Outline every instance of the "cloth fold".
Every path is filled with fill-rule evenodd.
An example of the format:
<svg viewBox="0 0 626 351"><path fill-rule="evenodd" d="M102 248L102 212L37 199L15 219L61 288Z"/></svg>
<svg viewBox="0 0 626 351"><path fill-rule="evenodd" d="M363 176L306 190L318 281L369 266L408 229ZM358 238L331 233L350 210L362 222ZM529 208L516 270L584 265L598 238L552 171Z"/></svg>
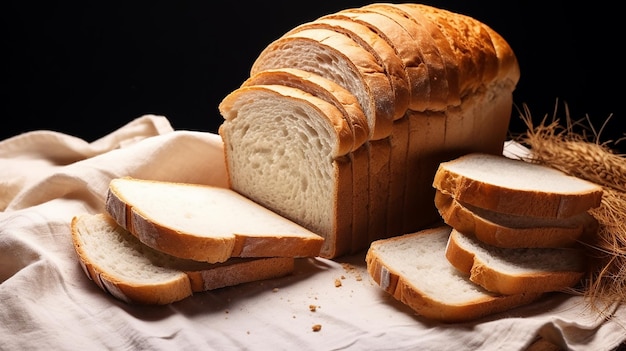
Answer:
<svg viewBox="0 0 626 351"><path fill-rule="evenodd" d="M0 328L0 350L72 350L76 349L103 350L235 349L316 350L347 349L382 350L524 350L540 336L569 350L612 350L626 340L626 306L611 305L602 316L589 309L583 297L554 293L533 304L469 323L441 324L421 318L383 291L368 277L363 253L334 260L317 258L297 259L295 274L286 277L240 285L198 294L169 306L140 306L126 304L101 291L82 271L72 245L69 223L75 214L103 212L108 182L115 177L129 176L145 179L228 186L221 138L214 134L173 129L166 117L146 114L91 143L71 136L49 131L35 131L0 141ZM323 328L315 333L311 327L320 324Z"/></svg>

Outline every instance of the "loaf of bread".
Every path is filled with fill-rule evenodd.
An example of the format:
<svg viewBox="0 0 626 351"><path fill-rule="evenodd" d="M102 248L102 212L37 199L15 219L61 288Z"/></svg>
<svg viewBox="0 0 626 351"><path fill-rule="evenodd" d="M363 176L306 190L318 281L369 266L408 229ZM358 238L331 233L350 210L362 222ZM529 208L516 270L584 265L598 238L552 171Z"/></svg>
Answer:
<svg viewBox="0 0 626 351"><path fill-rule="evenodd" d="M508 295L491 292L469 280L467 275L454 267L447 259L445 255L446 246L451 232L451 226L440 226L386 239L380 239L372 243L366 254L367 271L374 281L385 291L423 317L448 323L469 321L492 314L508 310L535 301L543 295L539 291Z"/></svg>
<svg viewBox="0 0 626 351"><path fill-rule="evenodd" d="M101 289L118 299L129 303L162 305L179 301L196 293L266 279L284 276L292 273L294 269L294 258L286 257L246 258L231 258L222 263L213 264L178 258L155 250L141 243L138 239L116 223L108 214L82 214L74 217L71 222L72 241L82 267L87 276Z"/></svg>
<svg viewBox="0 0 626 351"><path fill-rule="evenodd" d="M471 152L501 154L512 109L512 94L519 78L519 68L513 51L503 38L486 25L470 17L423 5L379 3L340 11L297 26L266 46L254 62L250 71L250 80L224 98L218 109L225 119L218 130L225 144L225 155L230 184L233 190L324 237L325 242L319 256L331 258L368 249L371 241L414 231L439 221L440 217L434 205L433 177L440 162ZM308 84L287 78L285 68L317 76L314 90ZM355 105L362 110L362 117L352 117L345 107L348 100L333 95L353 95ZM334 107L310 108L315 97ZM319 84L322 78L342 87L341 91L327 83ZM366 140L359 139L362 130L367 130ZM363 116L367 127L361 129Z"/></svg>
<svg viewBox="0 0 626 351"><path fill-rule="evenodd" d="M324 241L322 237L250 200L230 189L196 184L165 182L124 177L110 181L105 207L108 214L122 227L138 238L142 243L156 250L180 258L212 263L224 262L234 257L314 257L318 255Z"/></svg>

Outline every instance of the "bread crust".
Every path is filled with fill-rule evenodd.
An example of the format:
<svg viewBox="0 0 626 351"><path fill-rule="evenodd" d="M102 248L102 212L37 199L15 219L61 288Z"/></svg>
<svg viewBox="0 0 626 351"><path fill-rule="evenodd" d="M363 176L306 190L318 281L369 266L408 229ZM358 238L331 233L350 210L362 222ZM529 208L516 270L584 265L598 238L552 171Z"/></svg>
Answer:
<svg viewBox="0 0 626 351"><path fill-rule="evenodd" d="M503 173L510 167L519 166L530 171L524 175L522 182L533 181L527 178L535 174L531 170L546 167L520 160L509 159L501 155L493 155L478 153L470 153L449 161L443 162L439 165L432 184L434 188L460 201L488 210L515 215L538 217L565 218L579 214L600 205L603 192L602 188L591 183L579 191L560 191L556 189L547 190L522 188L496 184L488 180L479 179L455 170L454 166L473 158L485 158L498 165L498 170L491 168L494 172L503 171L499 176L503 179L510 177L519 177L520 174ZM554 177L561 178L565 181L575 179L572 177L551 169L554 173ZM535 182L540 183L542 179L536 178ZM576 181L585 182L577 178Z"/></svg>
<svg viewBox="0 0 626 351"><path fill-rule="evenodd" d="M542 293L556 291L562 291L578 284L585 272L585 259L581 250L573 249L547 249L543 248L525 249L508 249L496 248L492 246L488 249L493 256L488 260L484 258L482 253L475 252L472 248L461 243L459 236L464 235L469 238L471 237L463 234L454 228L450 235L445 254L451 264L465 274L469 274L469 279L489 291L506 295L529 293ZM508 261L508 258L529 254L547 257L556 256L558 250L561 257L576 262L568 269L561 269L554 267L539 269L529 264L525 271L507 272L496 267L491 261ZM547 252L545 254L535 252Z"/></svg>
<svg viewBox="0 0 626 351"><path fill-rule="evenodd" d="M508 310L534 301L541 297L542 293L528 293L513 295L502 295L485 292L479 297L460 303L452 303L447 301L436 292L427 292L425 288L417 284L411 283L410 278L406 276L403 269L388 263L382 246L391 246L398 242L406 241L410 242L411 238L422 236L443 236L439 240L445 240L433 249L433 258L439 254L444 255L445 245L450 229L446 226L423 230L418 232L381 240L374 242L366 254L367 271L373 280L385 291L420 315L426 318L446 323L455 323L471 321L492 314ZM450 266L450 271L442 270L438 274L447 275L455 269ZM403 246L411 248L413 244ZM407 262L408 266L412 266L412 262ZM458 277L454 279L465 279ZM406 273L411 274L416 272Z"/></svg>
<svg viewBox="0 0 626 351"><path fill-rule="evenodd" d="M507 215L503 215L499 218L483 216L461 204L450 196L437 191L435 197L435 204L445 223L463 233L474 236L479 240L492 246L504 248L547 248L570 247L576 245L586 227L593 226L595 219L587 213L577 215L574 220L571 219L548 221L531 217L526 218L525 225L513 224L512 221L521 222L513 217L506 221ZM487 211L479 211L484 213Z"/></svg>
<svg viewBox="0 0 626 351"><path fill-rule="evenodd" d="M497 76L498 64L497 56L489 35L479 22L472 18L445 10L422 4L407 4L408 7L413 7L438 27L448 40L449 44L456 56L459 74L459 88L461 99L473 93L484 85L490 82Z"/></svg>
<svg viewBox="0 0 626 351"><path fill-rule="evenodd" d="M428 110L437 111L445 110L448 105L448 97L449 93L448 80L446 73L446 68L439 50L432 37L421 22L412 20L412 17L399 7L392 4L380 3L374 3L362 7L362 9L379 13L388 17L401 26L409 33L411 39L419 48L422 60L426 65L429 79L430 93L428 98L429 102L429 106ZM421 91L414 91L413 99L419 100L423 98ZM406 45L406 43L396 41L394 45L399 46Z"/></svg>

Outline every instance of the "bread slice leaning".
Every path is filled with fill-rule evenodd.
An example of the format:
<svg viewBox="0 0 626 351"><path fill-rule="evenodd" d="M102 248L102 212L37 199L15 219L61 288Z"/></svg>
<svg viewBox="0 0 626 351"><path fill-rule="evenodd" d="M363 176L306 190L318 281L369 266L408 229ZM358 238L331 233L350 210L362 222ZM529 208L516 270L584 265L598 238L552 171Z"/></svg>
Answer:
<svg viewBox="0 0 626 351"><path fill-rule="evenodd" d="M583 276L586 269L586 257L582 250L571 248L545 248L511 249L499 248L485 244L475 238L452 229L446 249L446 257L451 264L465 274L469 274L469 279L473 282L492 292L503 294L539 293L555 291L562 291L577 284Z"/></svg>
<svg viewBox="0 0 626 351"><path fill-rule="evenodd" d="M435 205L445 223L463 233L474 236L482 242L493 246L505 248L547 248L570 247L576 244L586 230L593 230L597 225L595 218L587 212L565 218L547 218L512 215L482 209L478 207L462 203L439 191L435 193Z"/></svg>
<svg viewBox="0 0 626 351"><path fill-rule="evenodd" d="M105 205L106 211L114 218L117 223L139 239L144 244L156 250L181 258L212 263L223 262L233 257L313 257L318 255L324 240L322 237L267 209L230 189L194 184L164 182L126 177L113 179L110 183Z"/></svg>
<svg viewBox="0 0 626 351"><path fill-rule="evenodd" d="M468 321L533 302L543 294L535 292L512 295L504 295L491 292L472 282L446 259L445 254L446 245L451 231L450 226L441 226L399 236L374 241L367 252L366 257L367 270L374 281L384 290L419 314L427 318L448 323Z"/></svg>
<svg viewBox="0 0 626 351"><path fill-rule="evenodd" d="M135 237L116 223L109 215L103 214L83 214L73 217L71 224L72 241L82 267L87 276L101 289L118 299L128 303L165 305L176 302L188 297L197 292L202 292L249 282L279 277L291 274L294 269L294 258L284 257L259 258L257 259L233 258L223 263L212 264L177 258L155 250L143 244Z"/></svg>
<svg viewBox="0 0 626 351"><path fill-rule="evenodd" d="M449 161L440 163L432 183L434 188L462 202L481 208L497 212L523 216L561 218L569 217L599 206L604 191L600 186L588 181L571 176L549 167L520 160L508 158L502 155L494 155L482 153L470 153Z"/></svg>

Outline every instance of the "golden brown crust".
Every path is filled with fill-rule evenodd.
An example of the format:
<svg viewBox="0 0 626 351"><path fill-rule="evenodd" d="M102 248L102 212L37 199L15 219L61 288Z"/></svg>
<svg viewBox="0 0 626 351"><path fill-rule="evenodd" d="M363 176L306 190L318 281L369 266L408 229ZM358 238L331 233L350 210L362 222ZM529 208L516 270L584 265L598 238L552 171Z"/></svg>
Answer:
<svg viewBox="0 0 626 351"><path fill-rule="evenodd" d="M471 94L489 82L498 68L498 62L491 38L479 22L472 18L442 9L420 4L411 4L407 6L415 7L427 18L437 25L447 38L450 45L456 55L459 72L459 84L461 97Z"/></svg>
<svg viewBox="0 0 626 351"><path fill-rule="evenodd" d="M386 236L388 203L388 198L390 182L391 142L390 138L386 138L381 140L375 140L370 142L369 193L369 200L368 243L376 238L380 238ZM365 247L368 245L359 245Z"/></svg>
<svg viewBox="0 0 626 351"><path fill-rule="evenodd" d="M410 36L412 42L418 46L422 60L426 65L429 79L430 93L428 97L429 105L429 109L434 111L445 110L448 104L448 82L444 65L443 60L435 43L431 35L422 24L416 21L412 21L410 16L398 7L388 4L377 3L364 6L362 9L379 13L388 17L403 27ZM418 95L413 95L413 99L424 99L420 91L413 91ZM406 42L395 41L394 46L400 46L408 45Z"/></svg>
<svg viewBox="0 0 626 351"><path fill-rule="evenodd" d="M393 5L400 8L404 11L409 14L414 21L421 24L431 36L438 51L444 63L446 78L448 82L448 104L451 106L457 106L461 104L461 95L459 83L459 67L456 56L451 47L446 37L436 24L426 18L418 8L407 3Z"/></svg>

